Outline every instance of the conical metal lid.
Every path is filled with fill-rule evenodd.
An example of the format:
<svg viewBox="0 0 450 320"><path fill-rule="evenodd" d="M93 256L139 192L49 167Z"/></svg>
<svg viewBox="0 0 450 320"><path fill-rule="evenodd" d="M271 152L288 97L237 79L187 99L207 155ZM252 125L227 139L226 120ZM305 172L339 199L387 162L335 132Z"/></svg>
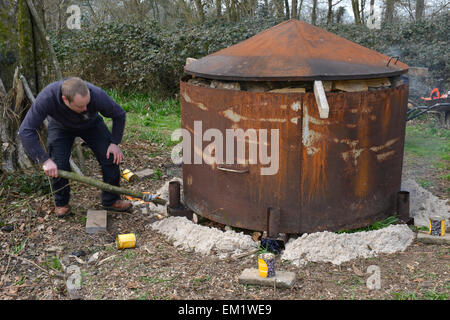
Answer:
<svg viewBox="0 0 450 320"><path fill-rule="evenodd" d="M189 64L185 68L186 73L200 77L225 80L283 81L288 80L320 80L361 79L387 77L397 75L408 72L408 65L394 59L335 35L319 28L298 20L291 19L264 31L244 41L197 60Z"/></svg>

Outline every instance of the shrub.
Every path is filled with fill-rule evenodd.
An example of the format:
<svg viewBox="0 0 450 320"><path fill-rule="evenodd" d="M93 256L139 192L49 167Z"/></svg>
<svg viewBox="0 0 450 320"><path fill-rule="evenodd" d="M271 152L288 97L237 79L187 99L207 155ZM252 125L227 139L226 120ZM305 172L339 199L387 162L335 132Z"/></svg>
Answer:
<svg viewBox="0 0 450 320"><path fill-rule="evenodd" d="M182 75L185 62L188 57L199 58L237 43L281 22L274 18L259 18L250 18L237 23L228 23L223 20L210 20L201 25L189 26L179 23L171 27L163 27L154 22L143 24L129 24L107 23L94 26L86 30L76 31L68 31L52 38L60 62L66 75L77 75L98 85L109 88L119 88L133 91L150 92L160 96L169 96L178 92L179 80ZM434 82L446 82L450 69L448 48L448 13L430 19L383 26L381 30L370 30L363 25L341 25L321 26L329 31L357 43L390 56L400 56L402 61L413 66L429 67Z"/></svg>

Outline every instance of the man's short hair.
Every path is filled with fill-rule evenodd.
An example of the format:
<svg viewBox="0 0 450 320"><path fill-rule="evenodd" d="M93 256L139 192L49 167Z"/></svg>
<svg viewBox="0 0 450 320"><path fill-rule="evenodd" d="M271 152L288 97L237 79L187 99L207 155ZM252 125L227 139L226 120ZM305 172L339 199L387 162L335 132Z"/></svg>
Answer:
<svg viewBox="0 0 450 320"><path fill-rule="evenodd" d="M72 102L76 94L79 94L84 97L88 94L89 90L87 85L86 84L81 78L77 77L71 77L64 81L61 88L62 95L66 97L70 103L71 102Z"/></svg>

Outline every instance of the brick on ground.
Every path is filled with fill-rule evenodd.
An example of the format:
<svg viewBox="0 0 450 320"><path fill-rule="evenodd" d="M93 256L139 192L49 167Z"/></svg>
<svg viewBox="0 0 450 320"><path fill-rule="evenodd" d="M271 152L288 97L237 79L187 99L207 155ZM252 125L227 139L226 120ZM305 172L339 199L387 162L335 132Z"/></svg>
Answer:
<svg viewBox="0 0 450 320"><path fill-rule="evenodd" d="M146 169L139 171L135 173L140 179L150 176L154 174L154 170L152 169Z"/></svg>
<svg viewBox="0 0 450 320"><path fill-rule="evenodd" d="M86 232L90 234L102 232L106 232L107 230L107 211L105 210L95 210L89 209L87 213L86 230Z"/></svg>
<svg viewBox="0 0 450 320"><path fill-rule="evenodd" d="M443 235L445 236L438 236L430 235L426 233L421 233L420 231L417 235L417 241L420 242L428 244L450 244L450 235L448 234Z"/></svg>
<svg viewBox="0 0 450 320"><path fill-rule="evenodd" d="M238 279L239 283L274 287L281 288L292 288L295 283L296 278L296 274L292 272L280 271L276 270L275 277L265 278L259 276L258 269L246 268L241 274Z"/></svg>

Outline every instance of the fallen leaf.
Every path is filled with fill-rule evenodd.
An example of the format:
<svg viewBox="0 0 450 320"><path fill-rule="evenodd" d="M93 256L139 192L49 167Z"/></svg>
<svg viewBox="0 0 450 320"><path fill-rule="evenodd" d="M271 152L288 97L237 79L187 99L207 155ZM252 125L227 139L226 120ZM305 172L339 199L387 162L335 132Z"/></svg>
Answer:
<svg viewBox="0 0 450 320"><path fill-rule="evenodd" d="M87 263L83 260L75 256L72 255L68 256L74 259L79 263L81 264L85 264Z"/></svg>
<svg viewBox="0 0 450 320"><path fill-rule="evenodd" d="M97 261L99 257L100 253L101 252L97 252L95 253L89 258L88 263L91 263Z"/></svg>
<svg viewBox="0 0 450 320"><path fill-rule="evenodd" d="M424 281L424 279L422 278L416 278L418 279L414 279L413 282L417 282L420 283Z"/></svg>
<svg viewBox="0 0 450 320"><path fill-rule="evenodd" d="M49 252L58 252L63 250L63 248L59 246L52 246L45 248L44 251Z"/></svg>
<svg viewBox="0 0 450 320"><path fill-rule="evenodd" d="M364 276L364 273L360 270L353 264L352 267L353 270L356 275L361 277Z"/></svg>
<svg viewBox="0 0 450 320"><path fill-rule="evenodd" d="M139 283L137 282L130 282L127 284L127 288L132 289L137 289L139 287Z"/></svg>
<svg viewBox="0 0 450 320"><path fill-rule="evenodd" d="M6 295L11 296L17 296L18 290L19 288L16 286L9 286L8 288L8 292L7 290Z"/></svg>
<svg viewBox="0 0 450 320"><path fill-rule="evenodd" d="M261 236L261 233L259 232L254 232L252 235L252 237L253 241L257 242Z"/></svg>
<svg viewBox="0 0 450 320"><path fill-rule="evenodd" d="M32 232L30 235L30 238L33 239L37 238L39 236L40 232L38 231L34 231L36 232Z"/></svg>

